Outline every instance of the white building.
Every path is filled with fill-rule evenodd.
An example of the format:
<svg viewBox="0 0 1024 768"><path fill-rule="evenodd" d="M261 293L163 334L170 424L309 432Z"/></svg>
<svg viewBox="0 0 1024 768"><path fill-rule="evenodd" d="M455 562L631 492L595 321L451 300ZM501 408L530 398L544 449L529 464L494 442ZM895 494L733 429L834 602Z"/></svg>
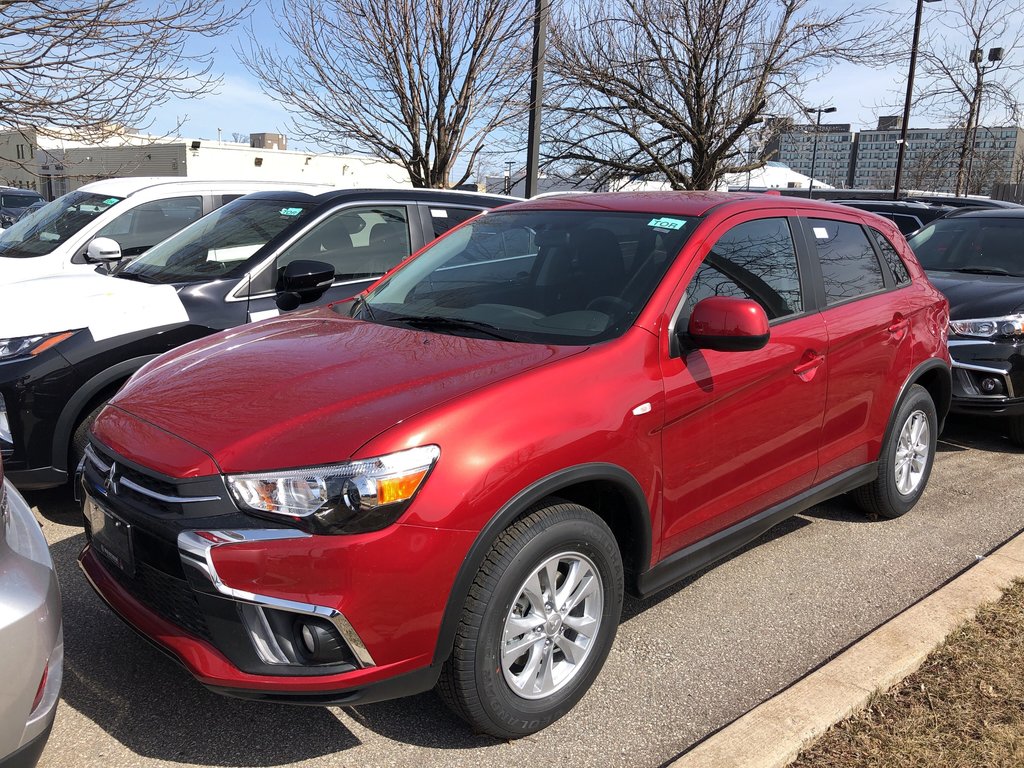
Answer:
<svg viewBox="0 0 1024 768"><path fill-rule="evenodd" d="M752 191L762 191L768 189L805 189L810 187L810 177L798 172L779 162L769 161L763 166L748 173L737 173L727 174L720 179L715 189L722 191L739 191L748 189ZM613 186L614 191L666 191L672 188L667 182L655 180L629 180ZM815 178L814 189L833 189L834 187Z"/></svg>
<svg viewBox="0 0 1024 768"><path fill-rule="evenodd" d="M89 143L70 137L53 137L27 129L0 133L0 183L35 190L50 200L92 181L109 178L145 176L176 176L198 179L297 181L331 185L339 188L408 187L412 184L403 166L363 155L334 155L278 149L287 145L284 137L273 134L252 134L250 144L215 140L154 137L125 133L99 143Z"/></svg>

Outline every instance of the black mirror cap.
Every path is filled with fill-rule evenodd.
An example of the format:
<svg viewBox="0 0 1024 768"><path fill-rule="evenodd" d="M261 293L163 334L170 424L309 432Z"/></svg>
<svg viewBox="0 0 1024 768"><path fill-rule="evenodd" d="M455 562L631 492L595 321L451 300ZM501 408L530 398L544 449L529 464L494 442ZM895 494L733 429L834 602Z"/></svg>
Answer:
<svg viewBox="0 0 1024 768"><path fill-rule="evenodd" d="M752 300L727 297L710 297L699 302L692 311L686 332L690 343L698 348L730 352L753 351L763 348L771 337L767 316L761 305Z"/></svg>
<svg viewBox="0 0 1024 768"><path fill-rule="evenodd" d="M278 308L287 311L301 304L319 299L332 285L335 275L334 268L328 263L312 260L296 260L285 266L280 279L277 301Z"/></svg>

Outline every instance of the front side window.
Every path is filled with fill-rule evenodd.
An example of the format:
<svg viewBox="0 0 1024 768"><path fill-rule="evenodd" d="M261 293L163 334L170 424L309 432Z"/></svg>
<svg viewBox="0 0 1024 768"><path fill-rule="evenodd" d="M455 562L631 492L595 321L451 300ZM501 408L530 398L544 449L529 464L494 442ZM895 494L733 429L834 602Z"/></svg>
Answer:
<svg viewBox="0 0 1024 768"><path fill-rule="evenodd" d="M333 212L316 224L276 258L273 271L265 271L259 279L258 292L274 290L277 278L288 264L296 260L315 260L331 265L335 271L335 280L340 281L364 279L380 276L411 254L407 209L405 206L362 206L344 208Z"/></svg>
<svg viewBox="0 0 1024 768"><path fill-rule="evenodd" d="M284 229L302 220L309 206L292 201L261 198L242 198L223 207L180 231L125 265L116 273L120 276L147 282L166 283L206 281L225 275L246 261Z"/></svg>
<svg viewBox="0 0 1024 768"><path fill-rule="evenodd" d="M121 246L122 254L126 256L136 255L202 217L203 213L202 197L197 195L170 198L147 202L127 210L100 230L96 236L114 239Z"/></svg>
<svg viewBox="0 0 1024 768"><path fill-rule="evenodd" d="M696 219L656 214L562 210L558 211L490 212L473 220L431 246L351 308L362 319L445 333L536 343L583 345L618 337L635 321L696 224Z"/></svg>
<svg viewBox="0 0 1024 768"><path fill-rule="evenodd" d="M121 202L123 198L79 191L74 191L51 202L29 217L20 220L0 235L0 257L26 258L46 255L52 252L112 207Z"/></svg>
<svg viewBox="0 0 1024 768"><path fill-rule="evenodd" d="M727 231L716 243L695 274L688 288L683 313L681 319L684 326L693 308L700 300L714 296L723 296L753 300L760 304L770 320L801 313L804 307L797 258L789 225L784 217L750 221L740 224Z"/></svg>
<svg viewBox="0 0 1024 768"><path fill-rule="evenodd" d="M817 251L823 277L827 305L832 305L857 297L884 290L885 280L877 256L862 227L852 223L822 219L808 219L808 225Z"/></svg>

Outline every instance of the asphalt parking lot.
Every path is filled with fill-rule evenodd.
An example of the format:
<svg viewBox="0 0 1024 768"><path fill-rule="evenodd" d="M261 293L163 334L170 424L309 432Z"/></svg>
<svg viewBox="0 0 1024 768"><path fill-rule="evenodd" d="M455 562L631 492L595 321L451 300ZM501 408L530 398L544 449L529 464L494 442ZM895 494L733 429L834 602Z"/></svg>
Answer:
<svg viewBox="0 0 1024 768"><path fill-rule="evenodd" d="M1024 463L994 423L951 420L940 442L936 465L923 502L899 521L869 521L844 499L832 501L786 522L726 562L646 601L628 599L612 654L592 690L569 716L537 735L510 744L470 733L432 693L397 701L352 708L304 708L230 700L207 692L169 659L133 633L99 601L80 574L75 559L84 542L79 513L67 490L25 494L43 523L63 589L66 660L62 705L40 766L385 766L596 765L657 766L670 761L692 744L786 686L927 593L1024 528Z"/></svg>

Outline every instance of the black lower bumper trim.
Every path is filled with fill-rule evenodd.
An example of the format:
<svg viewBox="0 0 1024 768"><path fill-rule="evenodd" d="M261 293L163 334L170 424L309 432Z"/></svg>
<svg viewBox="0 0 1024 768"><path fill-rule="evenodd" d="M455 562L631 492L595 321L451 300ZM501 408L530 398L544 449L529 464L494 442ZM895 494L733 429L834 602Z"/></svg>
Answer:
<svg viewBox="0 0 1024 768"><path fill-rule="evenodd" d="M34 768L37 764L47 742L53 724L52 720L43 732L11 754L6 757L0 757L0 768Z"/></svg>
<svg viewBox="0 0 1024 768"><path fill-rule="evenodd" d="M1019 400L995 402L989 402L954 398L951 403L950 413L961 414L968 414L978 416L986 416L1003 417L1024 415L1024 400Z"/></svg>
<svg viewBox="0 0 1024 768"><path fill-rule="evenodd" d="M205 686L210 690L216 693L234 698L287 704L313 706L346 706L367 704L410 696L428 691L435 686L440 675L440 665L426 667L362 687L348 690L305 693L301 692L284 692L242 689L222 686Z"/></svg>
<svg viewBox="0 0 1024 768"><path fill-rule="evenodd" d="M37 490L60 486L68 482L69 478L67 471L49 467L43 468L5 471L5 475L20 491Z"/></svg>

